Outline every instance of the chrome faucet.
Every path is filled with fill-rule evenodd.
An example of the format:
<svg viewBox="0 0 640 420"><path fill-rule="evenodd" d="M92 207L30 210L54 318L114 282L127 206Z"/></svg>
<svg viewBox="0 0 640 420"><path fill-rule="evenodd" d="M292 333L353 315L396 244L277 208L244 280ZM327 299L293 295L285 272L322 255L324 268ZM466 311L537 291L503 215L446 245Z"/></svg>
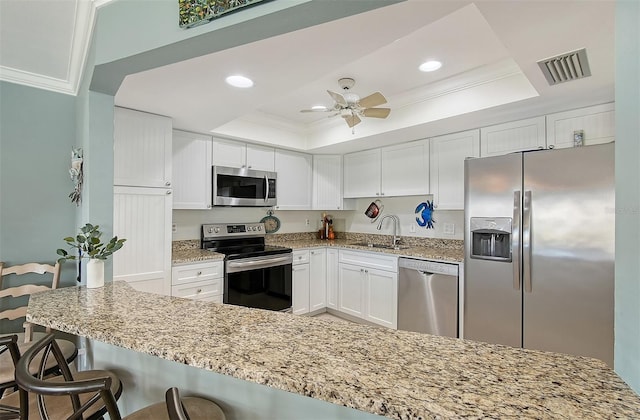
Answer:
<svg viewBox="0 0 640 420"><path fill-rule="evenodd" d="M394 222L393 227L393 233L392 246L395 248L398 244L400 240L401 239L397 237L397 233L399 229L399 225L400 223L399 218L395 215L385 215L380 221L377 227L377 230L381 230L382 226L383 223L386 218L392 218Z"/></svg>

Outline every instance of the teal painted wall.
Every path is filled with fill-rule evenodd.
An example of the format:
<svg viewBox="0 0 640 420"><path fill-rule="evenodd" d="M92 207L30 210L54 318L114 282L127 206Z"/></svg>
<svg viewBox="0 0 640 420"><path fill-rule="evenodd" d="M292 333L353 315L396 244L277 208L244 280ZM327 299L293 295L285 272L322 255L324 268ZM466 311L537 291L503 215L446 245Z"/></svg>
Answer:
<svg viewBox="0 0 640 420"><path fill-rule="evenodd" d="M31 262L54 262L57 258L56 249L64 246L63 238L76 231L75 216L76 207L67 196L74 187L68 174L71 149L75 144L76 129L75 124L75 98L71 96L0 81L0 260L9 265ZM64 265L61 282L63 286L75 284L75 267L71 262ZM0 326L0 332L12 331L15 324L4 321ZM15 279L10 277L5 280L10 286Z"/></svg>
<svg viewBox="0 0 640 420"><path fill-rule="evenodd" d="M616 236L615 347L615 370L636 392L640 393L640 187L640 75L640 1L617 1L616 8L616 93Z"/></svg>

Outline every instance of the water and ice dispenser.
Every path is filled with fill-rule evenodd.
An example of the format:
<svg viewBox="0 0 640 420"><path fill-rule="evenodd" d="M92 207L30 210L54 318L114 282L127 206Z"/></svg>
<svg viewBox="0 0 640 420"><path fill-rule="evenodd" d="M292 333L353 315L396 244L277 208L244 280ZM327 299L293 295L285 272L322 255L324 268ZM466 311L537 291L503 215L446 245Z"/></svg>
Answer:
<svg viewBox="0 0 640 420"><path fill-rule="evenodd" d="M512 258L511 249L512 219L507 217L491 218L483 218L473 217L470 219L471 243L471 258L511 262Z"/></svg>

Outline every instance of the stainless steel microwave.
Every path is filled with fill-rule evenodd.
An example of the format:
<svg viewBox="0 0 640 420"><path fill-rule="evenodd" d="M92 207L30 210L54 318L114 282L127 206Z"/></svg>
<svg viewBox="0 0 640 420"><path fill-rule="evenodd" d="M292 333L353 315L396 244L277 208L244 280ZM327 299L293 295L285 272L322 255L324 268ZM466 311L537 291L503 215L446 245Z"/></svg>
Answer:
<svg viewBox="0 0 640 420"><path fill-rule="evenodd" d="M212 206L221 206L258 207L268 207L276 205L276 173L272 172L253 170L245 168L235 168L219 166L212 166Z"/></svg>

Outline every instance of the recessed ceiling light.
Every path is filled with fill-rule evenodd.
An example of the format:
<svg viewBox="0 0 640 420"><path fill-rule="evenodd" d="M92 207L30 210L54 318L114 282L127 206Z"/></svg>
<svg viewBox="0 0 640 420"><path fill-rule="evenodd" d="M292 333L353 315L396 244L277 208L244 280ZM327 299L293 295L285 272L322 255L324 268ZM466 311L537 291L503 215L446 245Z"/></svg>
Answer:
<svg viewBox="0 0 640 420"><path fill-rule="evenodd" d="M225 80L229 85L240 88L247 88L252 87L254 83L253 82L252 80L246 77L238 75L231 75L233 76L228 76Z"/></svg>
<svg viewBox="0 0 640 420"><path fill-rule="evenodd" d="M429 72L437 70L442 67L442 63L438 61L433 60L422 63L419 67L419 70L425 72Z"/></svg>
<svg viewBox="0 0 640 420"><path fill-rule="evenodd" d="M322 105L316 105L311 107L312 110L326 110L327 108L326 106Z"/></svg>

